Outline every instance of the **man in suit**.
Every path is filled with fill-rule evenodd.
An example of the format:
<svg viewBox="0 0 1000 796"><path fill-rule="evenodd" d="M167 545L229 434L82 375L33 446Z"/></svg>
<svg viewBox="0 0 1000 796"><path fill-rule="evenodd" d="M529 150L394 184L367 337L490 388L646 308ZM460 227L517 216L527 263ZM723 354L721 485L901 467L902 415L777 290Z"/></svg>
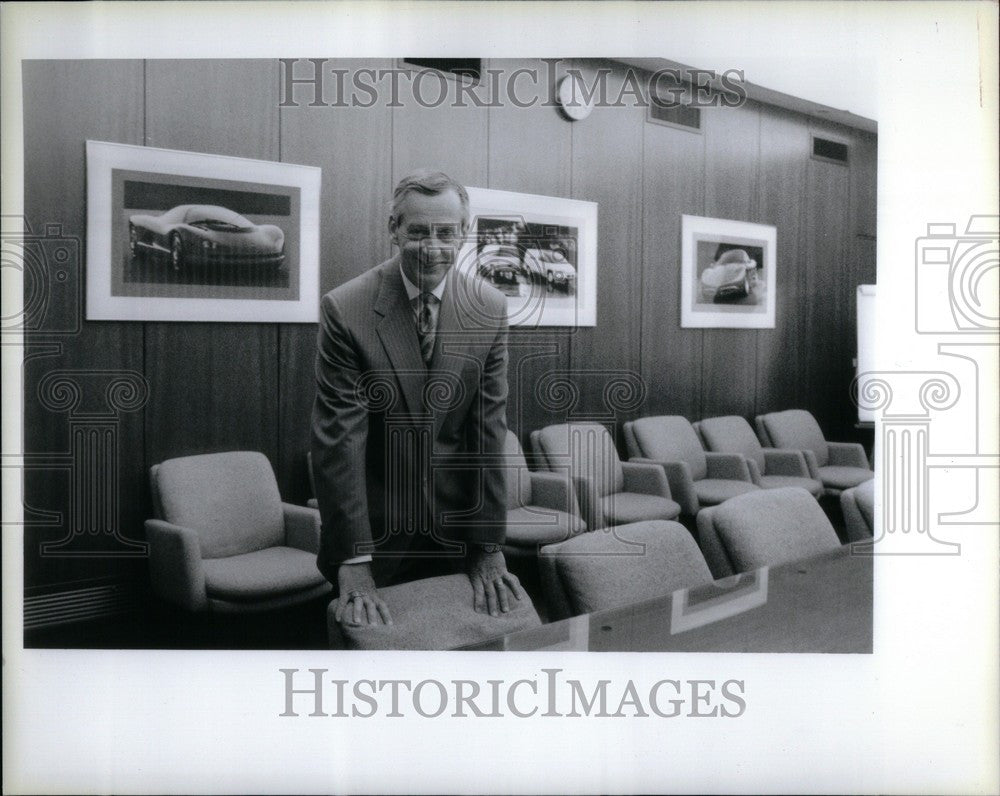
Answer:
<svg viewBox="0 0 1000 796"><path fill-rule="evenodd" d="M340 591L338 621L351 624L392 623L376 588L464 568L472 582L475 610L498 615L524 596L516 577L508 572L500 547L505 535L505 477L501 460L506 429L507 363L506 298L492 287L464 276L454 267L469 223L468 197L464 187L442 173L423 170L404 178L396 188L387 229L398 252L389 260L329 292L322 299L317 358L317 390L312 423L312 468L323 527L317 566Z"/></svg>

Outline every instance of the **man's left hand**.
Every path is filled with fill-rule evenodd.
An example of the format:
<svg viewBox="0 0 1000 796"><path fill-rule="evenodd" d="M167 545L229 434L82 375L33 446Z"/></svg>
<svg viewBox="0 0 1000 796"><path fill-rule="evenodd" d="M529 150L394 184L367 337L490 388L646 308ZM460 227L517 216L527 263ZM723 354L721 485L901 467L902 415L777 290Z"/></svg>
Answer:
<svg viewBox="0 0 1000 796"><path fill-rule="evenodd" d="M474 590L474 610L479 613L487 612L493 616L509 612L512 606L511 597L519 601L524 595L518 578L507 570L503 552L489 552L477 547L470 555L468 574Z"/></svg>

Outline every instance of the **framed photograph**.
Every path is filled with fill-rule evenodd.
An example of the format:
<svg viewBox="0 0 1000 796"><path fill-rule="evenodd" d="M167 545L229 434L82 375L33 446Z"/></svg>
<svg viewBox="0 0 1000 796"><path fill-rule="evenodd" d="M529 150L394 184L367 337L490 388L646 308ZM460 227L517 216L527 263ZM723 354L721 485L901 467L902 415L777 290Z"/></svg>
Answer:
<svg viewBox="0 0 1000 796"><path fill-rule="evenodd" d="M319 297L318 261L320 169L314 167L87 140L87 320L317 322Z"/></svg>
<svg viewBox="0 0 1000 796"><path fill-rule="evenodd" d="M470 228L460 256L459 268L469 275L493 285L507 296L510 326L596 326L597 204L592 202L470 187Z"/></svg>
<svg viewBox="0 0 1000 796"><path fill-rule="evenodd" d="M681 325L685 328L775 328L776 227L740 221L682 215L681 274Z"/></svg>

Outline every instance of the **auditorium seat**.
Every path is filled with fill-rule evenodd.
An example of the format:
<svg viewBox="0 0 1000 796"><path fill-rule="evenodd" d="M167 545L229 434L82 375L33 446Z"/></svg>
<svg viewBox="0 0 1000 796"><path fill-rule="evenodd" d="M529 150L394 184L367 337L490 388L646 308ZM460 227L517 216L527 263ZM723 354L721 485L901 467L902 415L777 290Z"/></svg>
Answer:
<svg viewBox="0 0 1000 796"><path fill-rule="evenodd" d="M719 578L765 566L775 565L815 555L840 546L836 532L817 501L806 490L798 488L783 488L749 493L735 497L717 506L703 509L696 518L698 543L714 577Z"/></svg>
<svg viewBox="0 0 1000 796"><path fill-rule="evenodd" d="M379 594L385 602L393 621L393 625L370 625L353 627L336 622L337 599L331 602L326 615L331 649L384 650L445 650L486 640L542 624L529 596L513 601L511 612L495 616L478 613L473 609L473 588L467 574L454 574L419 580L379 589Z"/></svg>
<svg viewBox="0 0 1000 796"><path fill-rule="evenodd" d="M145 521L152 589L162 599L192 611L245 612L282 607L311 600L329 592L331 587L316 566L320 532L318 511L282 502L273 470L266 456L257 452L227 452L169 459L151 468L150 479L155 519Z"/></svg>
<svg viewBox="0 0 1000 796"><path fill-rule="evenodd" d="M596 423L571 423L549 426L531 433L532 447L550 472L568 472L576 492L583 519L590 530L647 520L676 518L680 513L680 506L672 499L667 479L662 466L621 461L611 436L603 425Z"/></svg>
<svg viewBox="0 0 1000 796"><path fill-rule="evenodd" d="M826 495L839 495L841 491L855 486L874 477L863 448L859 443L828 442L813 415L805 410L794 409L760 415L756 419L757 432L763 444L776 448L803 451L811 477L822 482Z"/></svg>
<svg viewBox="0 0 1000 796"><path fill-rule="evenodd" d="M564 542L544 547L539 556L542 584L550 619L554 620L628 604L668 594L675 590L709 582L714 578L690 533L680 523L669 521L647 521L612 527L578 536Z"/></svg>
<svg viewBox="0 0 1000 796"><path fill-rule="evenodd" d="M704 419L694 424L707 449L714 452L735 453L741 455L746 459L753 482L763 489L772 489L792 487L801 487L817 498L823 491L822 483L810 476L804 455L799 451L776 450L763 447L746 419L738 416L725 416Z"/></svg>
<svg viewBox="0 0 1000 796"><path fill-rule="evenodd" d="M875 482L873 478L854 487L844 490L839 497L845 523L847 539L852 542L859 541L864 541L874 536L874 504Z"/></svg>
<svg viewBox="0 0 1000 796"><path fill-rule="evenodd" d="M643 418L625 423L623 429L630 458L633 462L655 463L663 466L667 476L672 496L680 504L683 515L695 516L702 506L715 505L736 495L759 489L752 481L746 460L739 454L714 452L706 453L691 423L682 416L656 416Z"/></svg>

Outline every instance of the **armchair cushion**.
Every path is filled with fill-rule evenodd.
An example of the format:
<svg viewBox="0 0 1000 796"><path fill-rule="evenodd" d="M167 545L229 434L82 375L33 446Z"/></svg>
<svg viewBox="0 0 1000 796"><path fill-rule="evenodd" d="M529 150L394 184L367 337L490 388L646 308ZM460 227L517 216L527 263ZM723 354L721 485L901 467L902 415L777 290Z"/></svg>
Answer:
<svg viewBox="0 0 1000 796"><path fill-rule="evenodd" d="M537 506L525 506L507 511L507 527L505 544L520 547L530 547L558 542L567 539L576 534L586 530L586 526L578 516L553 509Z"/></svg>
<svg viewBox="0 0 1000 796"><path fill-rule="evenodd" d="M840 500L845 522L846 534L849 541L862 541L872 537L874 533L874 480L869 480L859 485L843 491L840 496Z"/></svg>
<svg viewBox="0 0 1000 796"><path fill-rule="evenodd" d="M600 498L600 506L604 519L604 525L619 525L635 523L650 520L672 520L680 514L680 505L669 498L633 492L621 492Z"/></svg>
<svg viewBox="0 0 1000 796"><path fill-rule="evenodd" d="M754 461L761 472L766 472L766 466L763 448L749 424L744 418L737 416L725 416L703 419L696 424L697 429L709 450L715 452L738 454L749 460Z"/></svg>
<svg viewBox="0 0 1000 796"><path fill-rule="evenodd" d="M712 581L712 576L689 532L677 522L649 521L615 527L614 531L587 533L561 543L543 548L539 557L542 583L553 619L601 610L666 594L678 589Z"/></svg>
<svg viewBox="0 0 1000 796"><path fill-rule="evenodd" d="M583 479L591 482L597 496L622 491L624 480L620 460L613 439L605 427L597 423L574 423L549 426L531 433L532 444L537 452L543 456L550 471L558 471L567 466L574 479Z"/></svg>
<svg viewBox="0 0 1000 796"><path fill-rule="evenodd" d="M816 501L804 489L788 488L775 490L761 490L736 497L718 506L702 510L697 519L699 540L714 575L718 577L804 558L839 546L839 541L835 531Z"/></svg>
<svg viewBox="0 0 1000 796"><path fill-rule="evenodd" d="M236 602L263 600L304 591L323 585L327 581L317 568L315 554L289 547L279 546L248 553L203 561L207 594L212 599Z"/></svg>
<svg viewBox="0 0 1000 796"><path fill-rule="evenodd" d="M528 596L516 601L511 611L496 617L475 612L473 608L473 588L466 574L454 574L401 584L378 590L389 609L394 624L358 627L342 626L334 619L338 600L332 601L328 609L328 630L331 648L343 648L373 650L445 650L496 637L540 624L540 619Z"/></svg>
<svg viewBox="0 0 1000 796"><path fill-rule="evenodd" d="M840 490L851 488L874 478L874 473L870 470L857 467L827 465L818 468L818 474L823 486L829 489Z"/></svg>
<svg viewBox="0 0 1000 796"><path fill-rule="evenodd" d="M694 429L689 421L681 416L658 416L642 418L625 424L625 435L631 458L645 458L668 462L686 462L690 470L691 478L696 481L707 476L707 463L705 453Z"/></svg>
<svg viewBox="0 0 1000 796"><path fill-rule="evenodd" d="M284 544L285 534L280 494L269 460L263 454L256 452L227 452L170 459L152 468L153 493L163 519L172 524L193 529L198 533L202 558L206 559L226 557Z"/></svg>
<svg viewBox="0 0 1000 796"><path fill-rule="evenodd" d="M829 453L827 443L819 425L811 413L799 409L763 414L760 419L772 446L776 448L810 450L815 454L817 466L822 467L828 464Z"/></svg>
<svg viewBox="0 0 1000 796"><path fill-rule="evenodd" d="M713 479L707 478L693 483L700 504L707 506L716 505L735 496L759 489L756 485L748 481L724 479Z"/></svg>

